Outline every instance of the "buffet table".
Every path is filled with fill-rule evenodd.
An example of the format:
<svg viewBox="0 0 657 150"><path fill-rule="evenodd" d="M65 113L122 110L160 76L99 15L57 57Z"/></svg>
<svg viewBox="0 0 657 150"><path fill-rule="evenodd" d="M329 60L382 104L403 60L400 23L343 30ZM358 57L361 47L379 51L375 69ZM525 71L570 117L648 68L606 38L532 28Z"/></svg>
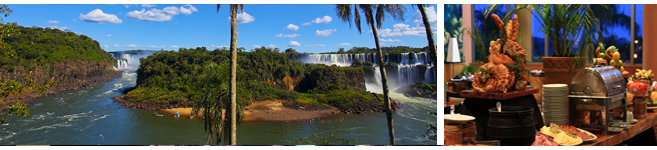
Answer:
<svg viewBox="0 0 657 150"><path fill-rule="evenodd" d="M612 146L616 145L633 137L643 132L650 132L650 134L656 137L654 129L651 127L657 126L657 112L653 112L649 111L646 118L642 119L638 119L637 123L633 124L628 128L618 133L607 135L603 135L595 134L598 138L594 141L582 144L581 146ZM649 141L656 144L657 144L657 141ZM647 131L648 129L652 129L651 131Z"/></svg>

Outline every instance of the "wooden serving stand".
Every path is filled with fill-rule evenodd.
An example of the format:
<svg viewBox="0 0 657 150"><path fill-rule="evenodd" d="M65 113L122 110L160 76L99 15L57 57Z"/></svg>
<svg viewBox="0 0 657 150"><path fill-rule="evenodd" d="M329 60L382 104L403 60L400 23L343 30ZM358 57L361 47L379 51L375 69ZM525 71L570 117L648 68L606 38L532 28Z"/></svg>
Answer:
<svg viewBox="0 0 657 150"><path fill-rule="evenodd" d="M537 102L533 94L539 92L538 88L526 88L528 89L517 91L511 91L506 93L496 92L480 92L473 90L465 90L460 92L460 96L465 98L463 103L470 114L467 114L475 117L476 127L477 133L476 140L483 141L488 139L486 133L489 115L489 108L496 108L496 103L499 102L504 106L526 106L534 108L532 116L536 122L536 129L539 130L544 125L542 115Z"/></svg>
<svg viewBox="0 0 657 150"><path fill-rule="evenodd" d="M527 88L527 89L519 91L513 91L505 93L495 92L479 92L475 90L464 90L460 92L460 97L467 98L491 99L498 100L505 100L524 96L529 95L536 93L538 93L539 89L537 88Z"/></svg>

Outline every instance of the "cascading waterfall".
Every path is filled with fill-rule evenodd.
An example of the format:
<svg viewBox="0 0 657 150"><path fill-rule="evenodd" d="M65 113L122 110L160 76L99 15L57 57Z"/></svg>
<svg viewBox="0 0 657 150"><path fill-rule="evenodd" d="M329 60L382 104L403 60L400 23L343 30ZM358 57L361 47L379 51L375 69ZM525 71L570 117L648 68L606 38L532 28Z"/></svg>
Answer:
<svg viewBox="0 0 657 150"><path fill-rule="evenodd" d="M143 51L145 52L135 53L130 53L116 52L112 52L114 57L117 61L117 67L114 68L117 70L134 70L138 68L140 63L139 61L141 61L139 59L143 57L148 57L146 56L150 55L156 51Z"/></svg>
<svg viewBox="0 0 657 150"><path fill-rule="evenodd" d="M397 80L400 84L396 86L402 86L412 84L424 80L425 83L436 83L436 74L433 70L433 65L429 57L430 55L426 52L417 52L419 53L409 52L411 53L387 54L383 55L386 63L392 61L398 64L397 67L397 79L390 79L393 80ZM317 64L336 65L342 67L350 66L354 59L357 58L363 62L368 61L373 62L375 69L375 77L376 81L366 81L370 83L377 83L380 87L381 80L381 76L378 65L378 61L376 61L376 53L360 53L356 54L309 54L299 58L303 63Z"/></svg>
<svg viewBox="0 0 657 150"><path fill-rule="evenodd" d="M115 70L119 70L122 69L127 68L129 64L127 60L125 59L116 59L117 61L117 67L114 67Z"/></svg>

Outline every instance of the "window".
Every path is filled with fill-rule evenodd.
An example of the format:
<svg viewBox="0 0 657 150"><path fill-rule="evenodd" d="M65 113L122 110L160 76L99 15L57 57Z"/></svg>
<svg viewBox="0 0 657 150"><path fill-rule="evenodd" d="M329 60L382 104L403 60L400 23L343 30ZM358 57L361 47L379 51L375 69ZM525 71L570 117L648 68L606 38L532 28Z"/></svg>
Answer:
<svg viewBox="0 0 657 150"><path fill-rule="evenodd" d="M634 64L640 64L642 63L643 39L643 4L639 4L635 5L635 19L634 42L634 54L635 54L638 56L634 58Z"/></svg>
<svg viewBox="0 0 657 150"><path fill-rule="evenodd" d="M602 31L602 40L599 35L595 35L596 40L595 43L602 41L606 47L613 45L617 47L621 55L621 59L626 65L637 64L642 64L643 38L642 32L643 18L643 4L636 5L630 4L609 4L607 9L600 9L600 11L593 10L595 15L600 19ZM542 31L541 26L536 17L532 15L532 25L531 29L532 33L531 62L535 63L541 61L540 57L548 56L555 51L550 44L549 39L546 39L545 35ZM482 40L487 49L490 41L499 38L499 31L494 22L490 17L484 21L483 12L490 4L474 4L474 11L473 15L474 21L473 26L478 27L482 34ZM480 52L475 48L473 57L476 62L482 60ZM507 5L502 5L495 13L499 15L506 13ZM631 23L631 17L634 17L636 23ZM631 30L632 25L634 25L634 34ZM489 51L485 51L485 57ZM573 49L577 52L577 47ZM544 51L548 48L548 52ZM508 6L513 8L513 5ZM524 49L529 50L529 48Z"/></svg>
<svg viewBox="0 0 657 150"><path fill-rule="evenodd" d="M474 4L474 10L473 17L474 21L473 28L476 27L481 33L482 37L482 41L486 49L482 55L480 52L481 50L477 49L475 45L474 47L475 49L473 53L475 56L473 55L474 61L482 61L483 57L488 56L488 49L490 41L498 39L500 34L500 30L496 25L494 20L490 17L491 13L486 19L484 15L485 10L490 4ZM513 5L501 5L497 10L492 12L502 17L506 14L507 7L513 7ZM473 43L475 42L477 41L473 41Z"/></svg>

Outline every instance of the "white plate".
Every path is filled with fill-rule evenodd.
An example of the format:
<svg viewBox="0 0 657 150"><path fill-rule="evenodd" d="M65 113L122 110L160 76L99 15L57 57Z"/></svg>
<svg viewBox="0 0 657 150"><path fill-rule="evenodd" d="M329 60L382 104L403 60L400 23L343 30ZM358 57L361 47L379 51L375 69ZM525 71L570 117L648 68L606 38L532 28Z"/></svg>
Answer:
<svg viewBox="0 0 657 150"><path fill-rule="evenodd" d="M445 114L444 117L445 120L449 122L447 123L452 123L463 124L468 122L469 121L475 120L475 117L470 116L466 115L456 114Z"/></svg>
<svg viewBox="0 0 657 150"><path fill-rule="evenodd" d="M552 88L563 87L567 87L567 85L565 84L544 84L543 87Z"/></svg>
<svg viewBox="0 0 657 150"><path fill-rule="evenodd" d="M647 109L652 109L650 110L654 109L657 109L657 106L653 107L647 107Z"/></svg>
<svg viewBox="0 0 657 150"><path fill-rule="evenodd" d="M593 136L593 138L589 139L581 139L585 142L592 141L598 138L597 137L596 135L589 132L585 130L578 128L576 129L581 130L579 131L583 132L589 135Z"/></svg>

